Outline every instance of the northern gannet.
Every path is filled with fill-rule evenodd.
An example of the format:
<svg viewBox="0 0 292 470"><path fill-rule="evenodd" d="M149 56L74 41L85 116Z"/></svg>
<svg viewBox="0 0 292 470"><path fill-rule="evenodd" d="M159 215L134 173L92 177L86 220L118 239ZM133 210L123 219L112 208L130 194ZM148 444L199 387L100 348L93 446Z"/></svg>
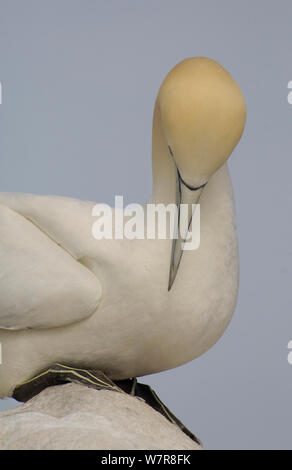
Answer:
<svg viewBox="0 0 292 470"><path fill-rule="evenodd" d="M16 386L49 368L51 364L59 363L78 368L99 369L114 381L153 373L173 368L196 358L214 345L227 327L235 307L238 285L238 257L232 188L226 162L241 137L246 120L246 106L241 90L229 73L215 61L207 58L198 57L184 60L172 69L162 83L155 104L153 124L153 190L152 203L196 203L200 198L201 220L201 243L198 250L181 253L180 242L169 240L95 240L92 235L92 210L95 203L61 197L11 193L0 193L0 340L2 348L2 363L0 367L0 397L11 396Z"/></svg>

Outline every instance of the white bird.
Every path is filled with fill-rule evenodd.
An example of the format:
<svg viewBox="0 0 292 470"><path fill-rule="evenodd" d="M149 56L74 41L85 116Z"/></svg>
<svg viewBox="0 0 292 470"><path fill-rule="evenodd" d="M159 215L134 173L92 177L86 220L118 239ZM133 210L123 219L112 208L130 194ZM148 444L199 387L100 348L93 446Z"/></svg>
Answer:
<svg viewBox="0 0 292 470"><path fill-rule="evenodd" d="M238 285L238 257L232 188L226 161L239 140L244 128L246 116L245 102L240 89L228 72L215 61L205 58L189 58L173 68L162 83L155 105L153 125L153 190L152 203L196 203L200 197L201 221L201 243L199 249L185 252L181 258L180 242L169 240L114 240L95 240L92 235L92 210L95 203L60 197L10 193L0 193L0 339L2 350L2 363L0 367L0 397L11 396L17 385L32 378L55 363L62 363L72 367L101 370L111 379L116 380L145 375L176 367L199 356L214 345L226 328L235 308Z"/></svg>

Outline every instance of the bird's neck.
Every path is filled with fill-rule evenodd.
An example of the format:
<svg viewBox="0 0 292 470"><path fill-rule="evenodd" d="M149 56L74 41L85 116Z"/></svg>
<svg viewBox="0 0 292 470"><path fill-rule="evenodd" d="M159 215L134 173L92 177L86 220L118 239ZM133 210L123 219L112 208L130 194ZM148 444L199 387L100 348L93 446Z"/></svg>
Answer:
<svg viewBox="0 0 292 470"><path fill-rule="evenodd" d="M160 110L156 100L153 119L152 144L152 163L153 185L153 189L151 201L153 203L162 203L167 204L175 202L176 186L176 173L175 166L170 155L168 147L163 134L163 130L161 125Z"/></svg>

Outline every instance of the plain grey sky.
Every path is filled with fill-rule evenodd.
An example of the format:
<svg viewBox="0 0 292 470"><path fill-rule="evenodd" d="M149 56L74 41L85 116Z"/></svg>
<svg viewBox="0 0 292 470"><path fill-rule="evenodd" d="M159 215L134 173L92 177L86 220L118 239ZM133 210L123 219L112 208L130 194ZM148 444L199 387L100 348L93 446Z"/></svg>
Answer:
<svg viewBox="0 0 292 470"><path fill-rule="evenodd" d="M146 0L46 0L0 0L0 78L3 88L3 103L0 107L0 191L10 191L62 195L113 204L115 194L123 194L126 202L145 202L151 194L151 131L154 100L162 79L177 62L189 56L207 56L215 59L228 69L241 86L247 102L248 118L243 138L230 160L236 203L240 249L240 293L235 315L228 329L216 346L200 358L180 368L144 378L177 416L201 438L206 449L291 449L292 406L292 365L287 364L288 342L292 339L291 294L291 192L292 106L287 103L287 84L292 78L292 54L291 31L292 5L291 0L245 2L236 0ZM0 409L16 405L12 399L0 402Z"/></svg>

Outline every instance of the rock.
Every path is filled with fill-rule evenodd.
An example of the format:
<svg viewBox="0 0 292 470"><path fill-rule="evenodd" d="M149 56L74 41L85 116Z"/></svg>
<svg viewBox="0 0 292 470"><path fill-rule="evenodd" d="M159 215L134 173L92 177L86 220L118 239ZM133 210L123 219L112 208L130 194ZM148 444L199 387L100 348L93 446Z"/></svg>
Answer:
<svg viewBox="0 0 292 470"><path fill-rule="evenodd" d="M201 447L159 413L150 407L141 399L128 395L106 390L99 391L77 384L66 384L47 388L28 402L17 407L0 413L0 450L7 450L83 449L102 450L135 449L199 450Z"/></svg>

